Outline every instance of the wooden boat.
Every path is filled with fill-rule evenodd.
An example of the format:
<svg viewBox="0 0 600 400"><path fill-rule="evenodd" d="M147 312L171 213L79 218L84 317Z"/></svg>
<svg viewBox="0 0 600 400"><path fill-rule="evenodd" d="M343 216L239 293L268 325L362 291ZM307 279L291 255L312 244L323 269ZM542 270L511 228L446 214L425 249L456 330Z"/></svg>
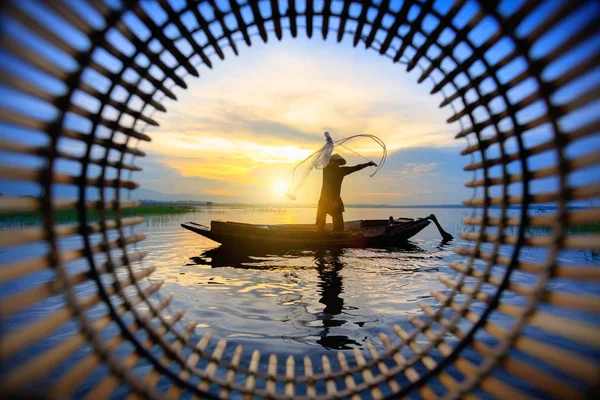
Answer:
<svg viewBox="0 0 600 400"><path fill-rule="evenodd" d="M192 222L188 222L180 225L184 228L217 242L227 246L244 247L292 248L303 247L387 247L400 245L415 235L430 224L430 220L425 218L414 219L408 218L401 218L393 220L361 220L345 222L345 230L341 232L333 232L331 224L327 224L325 230L319 231L314 224L287 224L277 225L251 224L226 221L211 221L211 227Z"/></svg>

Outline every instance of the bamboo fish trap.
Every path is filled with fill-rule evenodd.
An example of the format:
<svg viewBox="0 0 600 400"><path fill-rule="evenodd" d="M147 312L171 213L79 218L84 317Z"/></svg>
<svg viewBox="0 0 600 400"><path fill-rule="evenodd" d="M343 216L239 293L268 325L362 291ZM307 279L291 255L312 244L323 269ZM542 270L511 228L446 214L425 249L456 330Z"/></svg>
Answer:
<svg viewBox="0 0 600 400"><path fill-rule="evenodd" d="M599 208L572 209L572 203L598 199L600 183L577 179L581 171L599 168L600 154L597 144L600 114L598 107L599 7L596 1L388 1L284 1L99 1L2 1L0 18L3 98L0 107L2 165L0 179L39 188L40 197L0 197L1 212L40 212L42 226L1 232L0 313L0 397L67 397L72 396L150 398L178 397L357 398L559 397L573 399L596 395L600 380L599 269L592 265L576 265L561 256L567 249L600 250L598 233L572 235L574 227L600 223ZM385 351L373 348L316 360L262 354L210 336L197 337L192 324L182 323L184 311L170 312L171 298L160 295L160 284L147 281L153 270L134 245L145 238L131 229L143 219L123 217L124 209L137 206L126 194L135 187L136 158L145 156L138 143L151 141L145 127L156 124L152 113L166 111L161 102L165 96L175 100L174 88L185 88L189 75L198 76L197 66L233 55L254 43L294 38L298 35L341 41L345 38L421 74L419 79L454 114L448 121L469 144L462 150L476 195L464 203L479 211L464 221L471 230L460 235L469 244L456 248L463 261L449 265L459 273L457 279L441 278L448 290L434 293L438 305L423 305L423 316L409 319L414 329L394 328L396 336L380 335ZM74 210L79 224L57 224L57 210ZM40 255L10 251L36 241L44 245ZM530 261L525 254L528 247L541 248L542 258ZM556 207L542 216L533 212L540 203ZM54 304L51 314L35 312L39 303ZM554 162L534 168L538 155ZM58 188L72 188L72 196L59 197ZM101 216L98 223L87 222L92 211ZM510 206L518 206L519 217L507 214Z"/></svg>

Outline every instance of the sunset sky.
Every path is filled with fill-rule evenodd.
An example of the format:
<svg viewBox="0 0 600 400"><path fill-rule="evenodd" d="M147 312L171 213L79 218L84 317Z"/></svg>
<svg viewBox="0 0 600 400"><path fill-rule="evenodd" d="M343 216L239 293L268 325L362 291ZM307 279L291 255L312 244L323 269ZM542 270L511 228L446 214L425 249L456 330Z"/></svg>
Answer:
<svg viewBox="0 0 600 400"><path fill-rule="evenodd" d="M376 135L386 143L389 155L383 170L370 179L368 170L359 172L344 182L343 198L348 203L393 204L423 204L458 203L470 194L460 183L469 175L461 171L467 160L458 155L463 142L452 139L458 128L445 123L451 109L438 109L442 97L429 95L430 83L417 85L418 72L406 73L406 68L380 56L375 52L353 47L347 40L339 44L331 40L290 39L265 45L256 41L251 48L242 48L238 58L230 51L224 62L216 62L212 70L202 66L200 79L188 79L188 89L177 91L178 101L166 101L167 113L154 115L161 126L150 130L153 141L144 148L150 155L139 161L147 171L139 176L144 188L167 193L186 193L205 196L208 201L290 203L280 190L285 177L295 165L324 144L323 131L329 131L335 140L361 133ZM314 203L318 198L321 171L314 171L298 193L297 203ZM357 141L349 146L367 158L378 162L382 149L366 141ZM345 151L349 165L366 161Z"/></svg>
<svg viewBox="0 0 600 400"><path fill-rule="evenodd" d="M460 129L459 123L445 123L452 114L451 107L439 109L443 94L430 95L431 81L418 84L419 67L407 74L405 66L364 48L363 42L354 48L348 35L338 44L332 34L324 42L318 34L309 40L302 31L294 40L286 30L282 42L270 34L268 45L253 34L251 47L240 44L238 57L226 46L224 62L211 53L213 69L199 65L200 78L186 76L187 89L173 88L179 100L164 99L167 112L152 115L161 126L147 129L153 141L139 145L148 155L134 161L145 169L132 177L147 189L171 195L187 195L209 201L232 203L316 204L321 181L320 171L314 171L293 202L283 195L282 184L295 165L324 144L323 131L329 131L335 140L358 134L376 135L386 143L389 154L384 168L371 179L369 170L361 171L345 180L342 196L346 204L458 204L475 195L463 183L475 177L462 168L473 161L470 156L462 157L459 152L470 144L453 138ZM65 71L76 71L78 61L9 20L2 28L13 33L16 45L45 54L54 65ZM58 108L0 84L0 106L45 122L58 118ZM532 57L539 59L598 14L598 3L591 3L573 15L571 23L547 33L532 50ZM58 97L66 86L7 53L2 55L0 70L11 71ZM597 57L598 40L584 41L576 50L548 64L542 78L551 82L584 58ZM552 101L560 107L598 84L600 72L597 68L554 93ZM568 133L590 122L600 111L597 101L560 119L560 128ZM0 137L42 147L48 144L48 137L5 123L0 131ZM93 114L99 112L110 121L121 117L114 107L101 108L98 100L77 90L69 101ZM363 158L343 149L350 165L380 159L382 150L368 141L349 143ZM88 38L52 15L51 25L71 46L84 50L90 46ZM0 193L11 196L40 194L37 182L0 181ZM546 123L522 135L525 148L553 139L554 130ZM519 35L527 35L558 3L549 1L519 26ZM531 78L506 93L510 102L518 103L540 89ZM497 32L496 22L488 18L468 35L478 46ZM518 111L515 121L524 125L546 112L543 101L537 101ZM565 154L572 159L600 146L597 135L570 145ZM518 57L499 71L500 82L509 82L528 68ZM92 129L90 121L69 111L63 122L64 128L87 133ZM81 79L103 93L111 87L110 80L87 68ZM598 175L595 166L569 175L569 184L574 187L594 181ZM514 44L501 40L485 54L493 63L513 51ZM530 169L545 168L555 163L555 153L544 152L526 160ZM533 180L528 189L531 193L552 191L559 187L556 177ZM42 169L43 159L5 154L5 162ZM105 51L93 52L95 61L112 71L120 71L121 63ZM112 31L106 36L124 54L135 58L134 45ZM61 137L59 148L72 154L85 154L85 143ZM63 158L54 164L55 172L77 174L79 166ZM57 185L56 197L78 196L76 185ZM128 17L127 24L142 39L149 33L142 23ZM156 2L143 2L150 15L158 21L164 13ZM468 2L455 19L465 22L478 8ZM26 8L26 13L50 18L50 13L42 4ZM497 96L487 106L496 115L505 109L504 100ZM497 86L485 78L477 88L483 93L493 92ZM459 45L453 51L459 63L472 53ZM475 77L485 72L482 62L475 62L468 70ZM504 142L504 150L510 153L518 151L515 137ZM474 110L475 120L487 120L487 112L481 106ZM509 14L518 2L503 2L500 11ZM487 157L499 157L499 145L486 149ZM522 185L510 185L509 195L522 195ZM520 173L519 161L506 166L509 173ZM507 117L498 124L502 130L509 131L512 123ZM90 156L105 157L104 150L95 145ZM108 137L111 129L101 126L94 134ZM124 80L137 83L135 74L125 70ZM100 167L91 166L87 173L92 177L102 172ZM488 194L501 196L502 185L495 185ZM151 93L150 83L142 81L139 89ZM491 168L491 175L502 175L501 165ZM115 98L125 95L123 87L110 94ZM190 60L196 64L201 58L190 51ZM141 107L141 100L134 97L131 107ZM436 7L449 7L451 2L437 2ZM473 89L465 94L469 102L473 100ZM425 29L432 29L431 21L423 21ZM490 126L482 135L495 135ZM84 8L81 15L94 19ZM443 32L439 40L451 41ZM90 189L90 199L99 194ZM124 116L121 121L133 120L132 116ZM135 62L150 63L142 57ZM108 169L109 178L117 171ZM119 132L114 138L125 140Z"/></svg>

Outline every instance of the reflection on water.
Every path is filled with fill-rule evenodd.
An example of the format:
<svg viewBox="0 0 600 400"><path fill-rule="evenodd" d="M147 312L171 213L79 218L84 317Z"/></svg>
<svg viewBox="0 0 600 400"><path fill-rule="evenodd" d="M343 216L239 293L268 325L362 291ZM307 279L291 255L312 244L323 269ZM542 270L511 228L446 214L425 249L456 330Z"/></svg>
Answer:
<svg viewBox="0 0 600 400"><path fill-rule="evenodd" d="M344 317L339 315L352 309L344 307L344 300L340 296L343 292L343 284L339 272L344 266L339 257L343 250L335 250L329 252L320 250L315 255L315 262L320 280L319 285L321 297L319 300L325 307L320 315L323 326L323 330L317 343L328 349L349 349L356 346L360 344L344 335L334 335L330 334L330 328L342 326L348 322ZM357 322L360 327L361 322Z"/></svg>
<svg viewBox="0 0 600 400"><path fill-rule="evenodd" d="M258 250L254 251L248 250L243 251L225 246L220 246L204 251L200 255L189 258L193 264L221 268L228 267L245 270L262 270L266 271L290 268L289 260L294 260L296 269L315 270L317 279L314 288L318 297L314 300L323 306L317 307L287 296L285 303L293 305L283 321L293 326L299 331L292 335L286 335L284 339L300 343L313 341L329 350L347 350L355 347L362 348L362 344L343 332L379 323L381 317L370 313L364 314L358 306L347 303L344 299L344 280L342 272L348 260L360 261L363 266L366 261L375 262L385 259L399 259L403 257L410 258L410 254L425 253L423 249L412 243L406 243L401 247L374 251L370 249L357 250L351 249L280 250L267 252ZM213 279L206 284L228 284ZM427 272L437 272L438 268L429 268ZM368 340L365 336L362 340Z"/></svg>
<svg viewBox="0 0 600 400"><path fill-rule="evenodd" d="M165 281L163 293L174 295L172 309L187 308L186 319L198 321L198 334L211 329L215 337L226 338L247 348L284 354L313 355L340 349L364 348L366 341L383 350L378 334L384 332L393 336L392 323L410 329L405 313L419 314L418 301L431 301L430 290L444 290L437 278L439 273L452 274L445 261L458 258L452 251L454 243L443 244L435 227L427 227L402 248L386 248L323 250L298 249L277 252L261 250L246 252L221 246L201 236L180 228L179 224L189 220L208 225L211 219L217 219L253 223L305 223L313 220L315 210L298 208L275 212L264 212L252 209L226 209L226 214L212 215L208 212L174 218L172 222L161 226L149 222L142 231L149 238L139 245L139 250L149 250L147 263L158 267L151 279ZM393 216L418 217L431 214L431 210L348 209L347 219L381 219ZM464 216L454 211L449 215L437 210L436 214L444 226L455 234L447 218L458 220Z"/></svg>
<svg viewBox="0 0 600 400"><path fill-rule="evenodd" d="M429 292L447 290L438 280L438 276L456 274L446 265L461 258L452 252L461 240L443 244L435 227L431 225L415 236L410 243L401 248L319 250L294 250L276 253L255 251L246 253L226 248L180 227L180 223L192 220L206 225L215 219L254 223L308 223L313 221L315 209L306 208L267 210L248 208L216 208L186 215L148 217L142 226L125 228L127 233L144 233L148 239L132 246L133 250L149 252L142 265L157 267L150 281L165 281L161 296L174 295L169 312L174 313L183 308L187 310L183 322L197 321L197 335L212 329L215 338L225 338L249 350L253 349L285 355L290 354L315 356L338 349L364 348L365 343L370 343L380 350L384 348L377 335L382 332L394 337L393 324L412 330L405 314L421 315L418 302L435 303ZM461 219L471 215L470 211L458 209L386 209L348 208L345 219L386 219L389 215L414 218L435 213L444 228L457 238L460 231L467 229ZM0 252L0 262L9 263L24 257L42 256L48 250L44 243L33 243ZM44 271L0 288L0 296L7 296L54 278L51 271ZM18 314L19 319L34 319L46 314L64 302L63 296L55 296L38 304L27 313ZM597 285L585 282L572 283L558 280L560 290L572 293L597 294ZM585 264L598 263L588 252L565 251L558 256L563 263ZM81 248L81 237L61 238L59 245L64 250ZM545 250L524 247L523 255L539 261L546 256ZM531 284L533 277L521 272L515 272L514 282ZM70 273L87 270L86 260L69 264ZM94 294L94 285L80 285L78 289L82 295ZM501 325L508 322L494 315L495 322ZM98 243L102 237L93 234L92 242ZM97 262L101 265L105 260L99 258ZM500 251L510 254L503 246ZM484 307L479 302L473 307Z"/></svg>

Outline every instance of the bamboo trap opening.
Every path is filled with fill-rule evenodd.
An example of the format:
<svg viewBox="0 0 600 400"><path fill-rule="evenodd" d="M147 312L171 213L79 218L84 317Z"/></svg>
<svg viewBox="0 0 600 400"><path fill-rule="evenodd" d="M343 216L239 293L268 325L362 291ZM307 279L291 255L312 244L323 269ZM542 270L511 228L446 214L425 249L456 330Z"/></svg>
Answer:
<svg viewBox="0 0 600 400"><path fill-rule="evenodd" d="M600 152L595 148L576 155L571 149L599 138L598 84L578 85L598 71L600 5L583 0L557 2L460 0L436 1L252 1L156 1L164 17L160 23L141 1L110 2L90 0L76 4L46 0L36 3L11 0L0 6L0 42L0 87L7 93L27 99L51 111L47 119L31 110L16 109L4 101L0 107L0 124L9 138L0 137L0 180L39 185L39 198L0 197L0 212L36 212L41 216L41 226L0 231L0 248L7 253L19 246L43 241L48 250L43 256L24 254L0 264L0 289L38 273L51 272L52 281L0 294L0 320L17 324L0 331L0 397L37 396L70 397L87 382L90 397L116 396L125 387L130 398L197 397L337 398L472 397L524 398L529 396L582 398L600 387L599 337L600 275L596 265L571 264L560 257L565 249L599 250L600 236L595 232L573 235L573 229L600 223L600 208L574 209L571 204L600 199L599 182L574 183L574 175L600 166ZM460 235L465 244L454 249L463 261L449 264L456 277L439 276L447 290L432 293L432 302L420 302L421 316L409 316L410 330L397 327L379 335L384 351L367 342L366 349L314 359L260 353L209 334L198 337L195 322L183 323L184 310L169 314L170 297L161 296L161 282L150 281L155 266L140 265L147 253L134 248L145 236L130 231L144 219L123 215L123 210L140 205L126 194L137 187L138 158L146 155L139 147L152 140L145 128L158 125L154 112L166 112L164 97L176 100L175 90L187 88L186 81L199 76L197 67L238 55L242 47L261 41L289 40L303 35L341 42L347 36L355 47L371 49L409 71L417 68L422 82L443 108L450 106L457 139L469 142L459 150L474 178L464 184L476 193L463 203L477 210L463 221L469 229ZM36 304L58 296L65 301L52 314L29 318ZM57 210L77 211L76 222L66 225L57 223ZM562 290L563 281L595 288L582 294ZM63 199L54 194L58 184L73 187L78 195ZM56 18L83 40L70 40L56 29ZM534 169L531 161L541 155L553 155L553 164ZM145 38L126 21L133 15L148 33ZM60 243L69 238L82 239L77 248L64 250ZM542 249L544 256L532 261L525 255L530 247ZM81 94L99 104L97 110L76 101ZM559 340L546 342L529 334L534 329ZM477 37L478 28L487 23L494 24L487 37ZM85 77L91 73L104 77L109 84L101 86ZM127 42L130 53L112 39L114 32ZM36 167L24 167L18 157L36 159ZM553 205L552 213L535 214L540 205ZM89 284L96 292L84 296L77 288ZM48 376L47 387L25 387ZM551 178L556 185L539 191L539 184ZM529 274L528 284L516 282L516 274ZM49 339L58 330L65 337L57 344ZM57 374L61 364L72 362L75 367ZM88 198L91 188L101 194L99 201ZM59 166L65 161L79 167L66 171ZM76 152L63 144L65 140L84 149ZM88 221L90 211L98 212L100 221ZM517 95L527 82L535 90ZM92 350L83 357L75 357L87 345ZM103 62L101 54L114 60L111 68ZM87 267L74 272L70 266L76 262ZM518 207L521 215L508 214L511 207ZM75 128L69 120L86 121ZM19 65L37 74L24 74ZM506 52L492 57L503 46Z"/></svg>

